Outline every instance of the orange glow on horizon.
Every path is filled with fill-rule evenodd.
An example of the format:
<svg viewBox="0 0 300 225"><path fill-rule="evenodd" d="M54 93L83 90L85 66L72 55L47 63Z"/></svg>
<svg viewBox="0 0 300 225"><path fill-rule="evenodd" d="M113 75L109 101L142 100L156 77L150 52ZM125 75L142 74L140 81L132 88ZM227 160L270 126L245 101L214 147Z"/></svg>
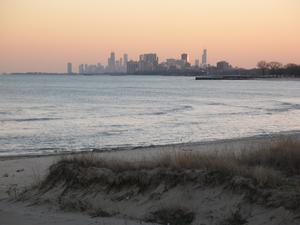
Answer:
<svg viewBox="0 0 300 225"><path fill-rule="evenodd" d="M75 0L1 0L0 5L0 25L1 29L0 44L0 72L44 71L55 72L65 72L66 62L72 61L75 66L81 63L99 63L106 64L110 51L115 51L118 57L128 52L130 59L137 59L139 54L147 52L156 52L161 61L167 58L178 57L183 52L190 53L192 62L196 57L200 57L203 47L208 49L208 62L213 65L219 60L226 60L234 65L244 67L254 67L259 60L273 60L285 63L291 62L300 64L300 0L225 0L184 0Z"/></svg>

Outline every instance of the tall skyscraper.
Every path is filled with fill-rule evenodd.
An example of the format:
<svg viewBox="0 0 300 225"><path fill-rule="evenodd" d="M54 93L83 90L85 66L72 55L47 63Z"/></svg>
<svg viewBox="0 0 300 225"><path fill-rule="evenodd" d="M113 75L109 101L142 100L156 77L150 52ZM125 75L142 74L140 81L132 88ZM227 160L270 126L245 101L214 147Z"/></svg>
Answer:
<svg viewBox="0 0 300 225"><path fill-rule="evenodd" d="M115 54L114 52L111 52L110 57L108 60L108 71L111 72L115 72L116 63L116 59Z"/></svg>
<svg viewBox="0 0 300 225"><path fill-rule="evenodd" d="M203 66L207 65L207 49L205 49L203 50L202 59L202 64Z"/></svg>
<svg viewBox="0 0 300 225"><path fill-rule="evenodd" d="M111 57L110 55L112 65L115 66L116 57L114 52L111 52Z"/></svg>
<svg viewBox="0 0 300 225"><path fill-rule="evenodd" d="M181 59L184 63L188 63L189 62L189 58L188 54L184 53L182 54L181 55Z"/></svg>
<svg viewBox="0 0 300 225"><path fill-rule="evenodd" d="M189 59L189 55L185 53L181 54L181 61L180 59L181 68L184 69L190 66Z"/></svg>
<svg viewBox="0 0 300 225"><path fill-rule="evenodd" d="M128 62L128 54L125 53L123 57L124 65L126 66Z"/></svg>
<svg viewBox="0 0 300 225"><path fill-rule="evenodd" d="M121 64L121 63L118 59L115 64L115 71L116 71L120 68Z"/></svg>
<svg viewBox="0 0 300 225"><path fill-rule="evenodd" d="M67 63L67 73L69 74L73 74L72 69L72 63L68 62L70 63Z"/></svg>

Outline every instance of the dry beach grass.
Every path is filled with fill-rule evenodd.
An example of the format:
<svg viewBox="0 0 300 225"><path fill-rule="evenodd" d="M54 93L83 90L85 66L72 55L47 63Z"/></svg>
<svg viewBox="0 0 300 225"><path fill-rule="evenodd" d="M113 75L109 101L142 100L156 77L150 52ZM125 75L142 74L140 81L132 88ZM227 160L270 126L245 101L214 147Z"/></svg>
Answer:
<svg viewBox="0 0 300 225"><path fill-rule="evenodd" d="M289 213L293 216L288 220L288 224L298 224L299 220L300 200L299 178L300 174L300 142L289 139L281 139L271 145L237 153L206 153L194 151L162 154L156 157L137 160L125 160L118 158L103 158L96 154L86 154L63 157L50 167L48 175L40 183L22 193L19 199L32 201L36 203L50 202L57 205L63 210L82 211L94 216L101 216L105 217L114 216L164 224L214 224L218 225L235 224L258 224L257 220L267 221L268 224L279 224L283 214ZM212 219L208 219L207 211L212 211ZM272 222L268 223L270 219L263 215L272 215ZM252 223L248 221L257 221Z"/></svg>
<svg viewBox="0 0 300 225"><path fill-rule="evenodd" d="M116 172L151 170L159 168L161 169L165 168L174 170L193 169L219 172L223 174L232 176L237 175L253 178L261 184L276 185L277 182L280 182L280 175L288 176L300 174L300 142L289 139L281 139L270 146L246 151L241 153L212 153L190 152L186 152L166 153L150 159L136 160L104 159L92 153L72 156L64 156L50 169L50 173L46 181L52 177L59 177L60 172L59 167L70 164L82 169L86 168L104 168Z"/></svg>

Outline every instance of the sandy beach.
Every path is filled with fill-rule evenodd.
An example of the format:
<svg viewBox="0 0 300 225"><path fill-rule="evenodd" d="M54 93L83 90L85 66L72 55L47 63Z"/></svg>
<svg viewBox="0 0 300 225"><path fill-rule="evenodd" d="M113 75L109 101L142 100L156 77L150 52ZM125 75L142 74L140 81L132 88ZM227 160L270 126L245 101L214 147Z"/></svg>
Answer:
<svg viewBox="0 0 300 225"><path fill-rule="evenodd" d="M120 218L93 218L83 213L69 212L65 212L48 203L46 204L34 204L29 201L15 201L11 199L23 190L43 180L47 173L50 166L62 158L62 155L50 155L46 156L8 156L0 158L0 217L1 225L24 225L45 224L49 225L56 224L60 225L71 224L142 224L134 219L133 220ZM264 136L244 138L233 140L227 140L203 143L193 143L146 147L129 149L115 149L111 151L97 152L91 153L95 156L108 159L144 160L154 158L167 152L173 154L176 152L217 152L221 154L226 154L233 151L237 152L259 148L260 146L268 144L272 145L276 140L287 137L299 140L299 133L285 135L275 135L271 137ZM289 224L295 224L291 218L298 217L297 215L291 215L290 212L280 207L267 211L257 205L256 213L261 213L265 216L260 218L261 222L255 224L280 224L279 218L292 222ZM218 187L214 188L210 188L204 191L194 192L200 202L205 200L202 195L205 193L206 198L213 198L214 195L220 195L223 191ZM237 203L240 196L232 196L224 195L224 202L228 203L230 198L234 200L230 203L232 206ZM176 196L176 192L181 193L180 189L174 189L172 194L168 198L176 197L168 201L177 202L181 199L180 195ZM266 216L277 218L271 223L266 223ZM188 191L186 194L193 192L193 186L187 186ZM122 204L117 207L129 207L129 205ZM227 204L217 209L219 210ZM130 206L133 210L135 207ZM212 206L216 208L220 206Z"/></svg>

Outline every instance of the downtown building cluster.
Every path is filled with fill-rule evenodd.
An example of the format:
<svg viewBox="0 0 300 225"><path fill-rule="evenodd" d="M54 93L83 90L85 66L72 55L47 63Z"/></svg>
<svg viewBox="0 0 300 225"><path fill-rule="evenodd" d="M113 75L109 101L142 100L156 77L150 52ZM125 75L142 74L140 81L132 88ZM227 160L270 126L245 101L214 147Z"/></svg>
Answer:
<svg viewBox="0 0 300 225"><path fill-rule="evenodd" d="M132 60L127 63L127 74L156 74L160 73L169 74L167 73L174 74L179 74L183 72L194 71L199 71L204 70L207 66L207 51L205 48L203 51L201 65L199 59L196 58L194 66L190 62L188 53L182 53L179 59L173 58L169 58L165 61L159 64L159 57L154 53L144 54L140 56L138 61L134 61Z"/></svg>
<svg viewBox="0 0 300 225"><path fill-rule="evenodd" d="M107 61L107 66L102 65L101 63L93 64L80 64L78 68L78 73L81 74L95 74L114 73L126 73L127 69L128 58L128 54L124 54L122 58L116 59L116 55L113 51L110 55L110 56ZM68 67L68 74L69 72L69 65ZM70 64L69 62L68 65Z"/></svg>
<svg viewBox="0 0 300 225"><path fill-rule="evenodd" d="M195 59L195 62L192 64L187 53L183 53L177 58L169 58L162 62L159 62L159 59L156 53L149 53L140 55L138 60L129 60L128 54L124 54L121 58L117 58L115 52L112 52L107 60L107 65L105 66L100 63L96 64L80 64L78 70L78 74L175 74L179 75L190 74L204 74L212 68L207 62L207 51L205 48L202 53L201 59ZM231 68L231 65L225 61L222 61L217 63L216 69L223 70ZM72 64L68 62L67 67L67 74L73 74L72 68Z"/></svg>

